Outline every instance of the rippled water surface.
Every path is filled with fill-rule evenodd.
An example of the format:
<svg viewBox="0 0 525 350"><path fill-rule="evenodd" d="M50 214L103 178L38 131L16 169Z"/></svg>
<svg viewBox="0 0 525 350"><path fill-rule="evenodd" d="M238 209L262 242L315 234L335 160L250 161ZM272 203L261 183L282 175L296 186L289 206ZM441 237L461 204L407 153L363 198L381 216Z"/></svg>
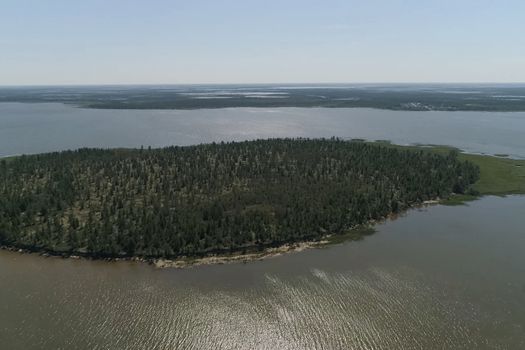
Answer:
<svg viewBox="0 0 525 350"><path fill-rule="evenodd" d="M107 349L447 349L525 349L525 235L520 218L525 214L525 196L504 197L487 197L463 207L435 206L411 212L405 216L378 226L378 232L362 241L287 255L253 263L195 267L184 270L158 270L142 264L66 260L0 252L0 341L11 349L50 348Z"/></svg>

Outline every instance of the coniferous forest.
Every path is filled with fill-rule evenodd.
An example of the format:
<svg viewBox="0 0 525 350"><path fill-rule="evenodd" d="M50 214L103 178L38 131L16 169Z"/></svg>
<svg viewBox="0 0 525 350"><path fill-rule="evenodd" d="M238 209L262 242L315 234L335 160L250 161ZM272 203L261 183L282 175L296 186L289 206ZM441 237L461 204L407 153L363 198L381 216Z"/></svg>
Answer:
<svg viewBox="0 0 525 350"><path fill-rule="evenodd" d="M0 243L10 246L57 252L105 256L175 257L234 251L299 241L319 239L328 234L342 234L352 228L403 210L427 200L447 197L453 193L464 193L479 178L479 169L471 163L459 161L454 150L447 155L390 147L384 145L329 139L273 139L264 140L154 149L88 149L19 157L0 161Z"/></svg>

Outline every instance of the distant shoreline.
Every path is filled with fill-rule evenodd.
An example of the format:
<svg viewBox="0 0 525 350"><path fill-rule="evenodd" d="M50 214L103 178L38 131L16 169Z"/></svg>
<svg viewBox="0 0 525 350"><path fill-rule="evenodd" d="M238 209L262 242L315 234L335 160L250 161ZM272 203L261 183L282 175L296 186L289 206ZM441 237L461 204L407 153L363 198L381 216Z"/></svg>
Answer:
<svg viewBox="0 0 525 350"><path fill-rule="evenodd" d="M237 104L213 106L193 106L189 107L179 106L169 106L165 107L159 106L145 106L127 105L117 106L105 105L85 104L77 102L63 101L41 101L37 100L31 101L24 101L8 100L6 101L0 101L0 104L5 103L32 104L60 104L71 107L81 109L104 110L112 111L110 110L149 111L185 111L212 110L244 108L258 109L279 108L294 108L317 109L366 109L399 112L452 112L495 113L525 113L525 105L519 108L513 109L461 108L455 108L423 107L419 108L392 106L388 107L371 105L340 105L336 106L320 104L303 105L287 104L269 104L265 105L253 104Z"/></svg>
<svg viewBox="0 0 525 350"><path fill-rule="evenodd" d="M525 85L520 83L512 84L417 84L413 83L397 84L375 84L225 84L171 85L134 85L50 86L0 87L0 102L58 102L85 108L106 109L168 110L173 109L185 110L245 107L253 108L264 107L274 108L283 107L298 107L309 108L313 107L336 108L369 108L402 111L448 111L525 112Z"/></svg>

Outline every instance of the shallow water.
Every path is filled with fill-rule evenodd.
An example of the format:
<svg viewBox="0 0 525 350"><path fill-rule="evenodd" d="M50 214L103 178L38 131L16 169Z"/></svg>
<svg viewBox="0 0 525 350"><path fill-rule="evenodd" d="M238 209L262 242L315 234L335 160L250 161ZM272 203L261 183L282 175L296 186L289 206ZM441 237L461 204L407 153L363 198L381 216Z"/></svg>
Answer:
<svg viewBox="0 0 525 350"><path fill-rule="evenodd" d="M371 349L517 349L525 347L525 237L520 219L525 213L525 196L488 197L461 207L435 206L409 212L405 217L379 225L377 233L361 241L286 255L254 263L196 267L183 270L160 270L138 263L113 263L67 260L4 252L0 252L0 341L11 349L46 348L109 349Z"/></svg>
<svg viewBox="0 0 525 350"><path fill-rule="evenodd" d="M370 140L385 139L402 144L416 143L452 145L471 152L494 154L505 154L525 159L525 112L508 113L500 112L415 112L368 109L284 108L236 108L203 110L113 110L83 109L56 103L0 103L0 156L24 153L37 153L84 147L126 147L184 145L217 141L225 141L275 137L320 137L365 138Z"/></svg>

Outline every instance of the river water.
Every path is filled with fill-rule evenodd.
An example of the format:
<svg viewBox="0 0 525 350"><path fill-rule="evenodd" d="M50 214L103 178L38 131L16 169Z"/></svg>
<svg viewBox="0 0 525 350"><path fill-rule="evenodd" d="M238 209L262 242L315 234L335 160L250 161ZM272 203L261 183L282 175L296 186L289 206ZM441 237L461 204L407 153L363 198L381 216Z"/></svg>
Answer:
<svg viewBox="0 0 525 350"><path fill-rule="evenodd" d="M521 220L525 214L525 196L503 197L487 197L460 207L434 206L411 211L400 218L377 225L377 233L360 241L276 257L257 262L161 270L139 263L111 263L50 258L0 251L0 348L14 349L525 349L525 231ZM54 104L0 104L0 151L2 155L47 151L84 146L119 146L186 144L224 139L244 139L273 136L332 136L389 139L401 143L447 143L475 152L506 153L525 158L524 114L409 112L397 112L366 110L274 109L268 110L234 109L207 111L113 111L85 110ZM432 125L415 122L419 116Z"/></svg>

